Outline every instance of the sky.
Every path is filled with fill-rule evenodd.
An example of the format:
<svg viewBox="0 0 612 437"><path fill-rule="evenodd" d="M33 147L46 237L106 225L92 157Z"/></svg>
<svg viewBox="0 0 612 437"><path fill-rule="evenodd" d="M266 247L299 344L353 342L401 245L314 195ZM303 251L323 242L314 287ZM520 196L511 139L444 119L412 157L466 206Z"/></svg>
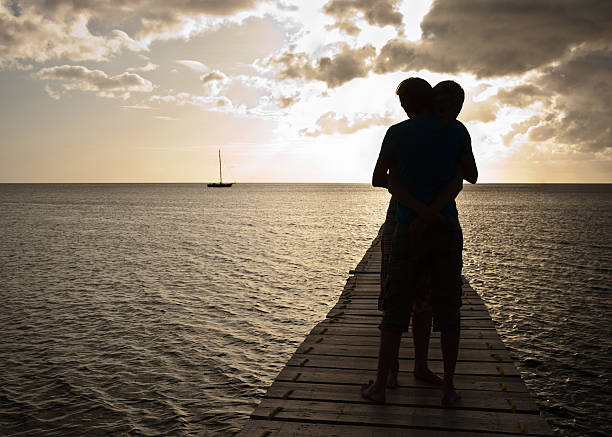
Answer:
<svg viewBox="0 0 612 437"><path fill-rule="evenodd" d="M447 78L460 82L467 94L460 118L470 133L482 183L612 183L612 0L185 0L0 0L0 182L206 182L218 180L218 150L222 149L224 182L369 182L386 128L407 118L394 92L399 81L415 75L434 84Z"/></svg>

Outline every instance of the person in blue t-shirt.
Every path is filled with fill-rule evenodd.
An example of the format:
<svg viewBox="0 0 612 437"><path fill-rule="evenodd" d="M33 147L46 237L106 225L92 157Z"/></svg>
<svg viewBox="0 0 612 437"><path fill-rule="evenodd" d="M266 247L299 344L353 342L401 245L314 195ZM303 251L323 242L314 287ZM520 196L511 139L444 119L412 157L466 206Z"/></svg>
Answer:
<svg viewBox="0 0 612 437"><path fill-rule="evenodd" d="M434 328L441 331L441 342L444 361L444 373L442 403L448 405L460 399L454 388L453 379L458 349L459 333L459 307L461 303L461 284L460 280L462 237L454 198L461 188L461 179L476 183L477 171L467 130L459 121L434 115L432 104L433 95L431 86L421 78L411 78L402 82L396 91L409 119L390 127L385 136L373 177L373 185L387 187L399 200L396 217L398 223L393 237L391 266L383 300L383 319L380 326L381 334L377 380L362 387L362 396L376 402L384 402L389 370L397 360L401 334L408 329L417 280L422 271L427 271L430 279Z"/></svg>

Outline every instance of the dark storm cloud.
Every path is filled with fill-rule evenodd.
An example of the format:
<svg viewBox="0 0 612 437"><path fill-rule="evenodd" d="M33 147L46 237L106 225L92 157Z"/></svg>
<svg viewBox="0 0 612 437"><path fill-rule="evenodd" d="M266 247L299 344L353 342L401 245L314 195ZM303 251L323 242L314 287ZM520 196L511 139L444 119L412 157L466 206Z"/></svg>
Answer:
<svg viewBox="0 0 612 437"><path fill-rule="evenodd" d="M470 73L480 78L520 75L543 67L566 56L581 45L605 44L612 42L612 1L606 0L505 0L490 1L475 0L437 0L421 23L423 38L416 42L396 38L389 41L379 50L373 67L374 71L381 74L398 71L426 70L444 73ZM308 80L323 80L333 86L367 75L368 64L363 63L365 52L370 59L372 50L363 51L357 48L343 51L325 59L325 66L311 66L308 54L287 52L277 57L278 64L283 65L279 78L302 78ZM395 11L395 1L378 2L330 0L323 10L343 23L353 23L349 19L359 12L374 25L396 24L401 21L401 11ZM327 75L315 69L351 63L350 56L354 57L352 64L360 68L344 69L341 82L324 79ZM377 7L383 5L388 15L376 15Z"/></svg>
<svg viewBox="0 0 612 437"><path fill-rule="evenodd" d="M423 39L417 43L397 39L389 41L381 50L376 66L376 72L383 73L392 71L427 69L431 71L450 73L469 72L479 77L503 76L522 73L548 64L564 56L571 49L585 43L609 42L612 37L612 3L608 0L501 0L493 1L471 0L440 0L435 2L421 24Z"/></svg>
<svg viewBox="0 0 612 437"><path fill-rule="evenodd" d="M462 115L464 120L489 122L495 120L498 110L505 106L534 109L537 115L517 125L505 138L509 141L521 134L526 134L529 141L567 145L566 150L587 151L611 151L612 139L609 117L609 103L612 99L612 0L500 0L494 1L472 0L437 0L421 22L422 40L414 42L398 38L388 41L378 52L373 68L376 73L425 70L450 74L469 73L483 80L496 77L523 76L522 85L500 90L497 95L482 102L470 102ZM340 20L350 15L347 3L330 1L325 11ZM291 76L322 80L316 71L294 68ZM351 73L348 69L343 76L342 84L349 81ZM364 69L354 70L354 77L364 77ZM344 5L344 14L332 9ZM328 62L333 65L337 57L331 57ZM292 55L286 54L285 59L290 60ZM352 50L354 54L360 53L357 48Z"/></svg>
<svg viewBox="0 0 612 437"><path fill-rule="evenodd" d="M561 61L543 69L526 84L503 90L483 103L487 105L509 105L519 107L526 107L538 102L541 107L537 114L529 119L512 126L512 130L503 138L508 145L517 135L527 134L527 140L533 142L548 142L558 145L564 145L573 151L591 152L612 151L612 134L610 126L610 112L609 103L612 99L612 48L591 48L583 46Z"/></svg>
<svg viewBox="0 0 612 437"><path fill-rule="evenodd" d="M550 96L550 93L541 87L534 84L523 84L510 89L503 89L498 92L496 98L500 103L518 107L526 107L537 102L544 102L548 100Z"/></svg>
<svg viewBox="0 0 612 437"><path fill-rule="evenodd" d="M550 139L557 143L576 145L584 150L599 151L612 148L612 136L610 118L610 103L612 99L612 46L611 48L590 50L586 49L580 50L566 62L545 69L543 76L538 80L538 84L551 93L554 98L549 107L552 113L560 115L542 121L537 127L530 131L530 138L539 141Z"/></svg>
<svg viewBox="0 0 612 437"><path fill-rule="evenodd" d="M335 26L349 34L357 34L361 30L355 25L355 20L362 17L370 24L382 27L389 25L397 27L401 26L403 15L396 9L401 0L330 0L324 7L324 12L336 19Z"/></svg>
<svg viewBox="0 0 612 437"><path fill-rule="evenodd" d="M331 88L339 86L355 78L367 76L371 68L370 64L376 53L375 47L369 45L355 49L344 43L336 46L337 52L333 57L322 57L313 63L312 58L305 53L285 53L266 62L279 69L278 74L278 79L299 79L323 81Z"/></svg>

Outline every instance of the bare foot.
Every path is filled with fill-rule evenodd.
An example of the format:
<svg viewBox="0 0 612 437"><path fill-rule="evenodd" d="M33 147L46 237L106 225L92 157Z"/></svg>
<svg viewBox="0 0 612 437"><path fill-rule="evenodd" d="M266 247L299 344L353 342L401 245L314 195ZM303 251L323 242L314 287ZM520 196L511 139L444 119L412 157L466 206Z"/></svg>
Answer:
<svg viewBox="0 0 612 437"><path fill-rule="evenodd" d="M391 368L388 374L386 387L390 389L397 389L398 387L398 381L399 363L397 360L394 365Z"/></svg>
<svg viewBox="0 0 612 437"><path fill-rule="evenodd" d="M442 406L450 406L456 403L460 400L461 396L460 393L459 393L455 391L454 387L452 388L443 390L443 394L441 402Z"/></svg>
<svg viewBox="0 0 612 437"><path fill-rule="evenodd" d="M414 375L415 379L431 383L437 385L442 385L442 380L439 376L432 372L429 368L425 367L424 369L414 369Z"/></svg>
<svg viewBox="0 0 612 437"><path fill-rule="evenodd" d="M385 393L385 389L383 386L382 390L378 389L371 379L368 384L361 385L361 396L366 399L378 404L383 404L386 402Z"/></svg>

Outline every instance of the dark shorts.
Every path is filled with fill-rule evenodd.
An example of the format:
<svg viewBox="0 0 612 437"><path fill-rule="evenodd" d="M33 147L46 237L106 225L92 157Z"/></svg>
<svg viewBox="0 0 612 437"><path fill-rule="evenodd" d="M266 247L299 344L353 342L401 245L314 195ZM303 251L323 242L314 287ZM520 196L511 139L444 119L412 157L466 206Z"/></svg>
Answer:
<svg viewBox="0 0 612 437"><path fill-rule="evenodd" d="M417 295L418 277L427 271L431 288L431 303L433 314L435 331L449 331L460 330L461 284L462 253L463 239L458 219L447 218L445 223L428 232L421 242L416 242L408 232L409 225L405 223L398 223L393 237L393 244L390 268L384 291L384 308L381 329L406 332L409 326L413 302Z"/></svg>
<svg viewBox="0 0 612 437"><path fill-rule="evenodd" d="M386 282L389 272L390 262L392 250L392 240L396 224L395 215L397 202L392 197L387 210L385 221L382 228L381 243L381 272L380 276L381 282L381 290L384 290L384 285Z"/></svg>

